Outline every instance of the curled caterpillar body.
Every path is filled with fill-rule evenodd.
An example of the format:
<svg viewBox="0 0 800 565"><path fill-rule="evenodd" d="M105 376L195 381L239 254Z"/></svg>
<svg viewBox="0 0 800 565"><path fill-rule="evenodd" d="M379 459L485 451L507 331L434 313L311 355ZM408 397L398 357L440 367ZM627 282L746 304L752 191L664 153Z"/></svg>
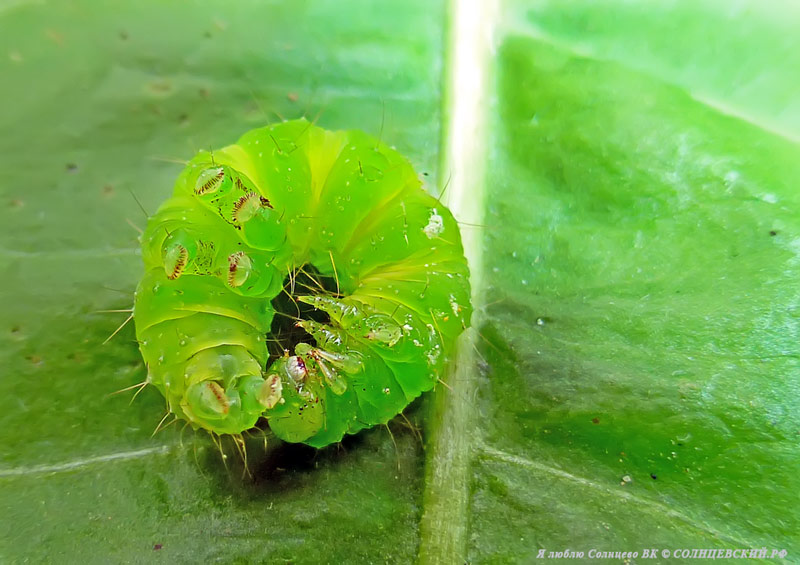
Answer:
<svg viewBox="0 0 800 565"><path fill-rule="evenodd" d="M330 132L299 119L250 131L235 144L213 153L200 152L179 175L173 194L149 221L141 240L145 272L136 292L134 310L137 336L151 382L165 395L171 412L195 426L220 434L236 434L253 427L263 417L278 438L319 447L341 440L343 436L389 420L423 392L432 389L471 315L469 275L456 222L446 208L424 191L410 163L398 153L359 131ZM285 317L292 318L277 331L274 326ZM294 309L281 311L286 302Z"/></svg>

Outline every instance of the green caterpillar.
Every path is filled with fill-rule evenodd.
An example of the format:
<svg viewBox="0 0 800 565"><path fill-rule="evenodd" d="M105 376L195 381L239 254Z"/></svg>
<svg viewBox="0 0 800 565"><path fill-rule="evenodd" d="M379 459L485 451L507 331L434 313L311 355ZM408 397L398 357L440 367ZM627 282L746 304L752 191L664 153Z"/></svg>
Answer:
<svg viewBox="0 0 800 565"><path fill-rule="evenodd" d="M160 390L174 416L217 434L238 434L265 418L274 435L284 440L322 447L365 428L387 422L423 392L432 389L471 315L469 273L455 219L442 204L424 191L411 165L402 155L360 131L327 131L301 119L251 130L225 149L197 154L178 177L173 194L149 220L141 241L145 273L135 293L134 314L137 339L148 370L147 380Z"/></svg>

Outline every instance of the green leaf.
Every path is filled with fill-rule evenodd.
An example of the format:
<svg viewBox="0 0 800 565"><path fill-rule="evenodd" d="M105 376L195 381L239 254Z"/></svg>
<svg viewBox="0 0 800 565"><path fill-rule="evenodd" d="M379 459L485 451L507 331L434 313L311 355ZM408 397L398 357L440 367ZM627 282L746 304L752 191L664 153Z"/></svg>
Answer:
<svg viewBox="0 0 800 565"><path fill-rule="evenodd" d="M800 194L799 11L780 2L501 2L486 55L490 79L477 86L488 103L475 111L474 157L461 166L446 155L460 146L452 134L466 117L453 109L467 92L453 79L459 21L444 2L231 2L77 0L55 4L19 1L0 6L0 197L0 440L0 562L12 562L332 562L534 562L540 551L785 548L791 561L799 554L800 364ZM316 115L324 128L358 128L380 136L410 158L434 193L454 178L451 200L482 208L481 227L463 224L476 284L476 331L466 335L448 385L408 415L423 430L426 448L403 418L321 451L248 439L250 479L228 443L226 465L210 437L171 425L151 437L164 411L163 399L153 390L112 395L146 376L130 324L103 344L129 314L97 312L129 308L141 267L135 228L165 199L181 166L196 150L222 146L265 121Z"/></svg>
<svg viewBox="0 0 800 565"><path fill-rule="evenodd" d="M737 18L713 3L630 7L621 3L551 3L532 9L530 29L515 19L498 47L496 104L493 109L485 244L486 312L482 329L487 366L481 389L482 434L474 455L469 552L476 562L529 561L539 549L631 551L647 548L778 548L797 555L800 515L793 500L798 489L800 411L798 407L800 312L798 243L800 234L800 145L763 123L728 115L707 101L709 95L745 116L769 116L793 129L800 112L785 88L798 84L798 66L778 59L776 46L798 42L753 15ZM707 42L698 33L716 19L719 23ZM722 55L710 59L708 42Z"/></svg>
<svg viewBox="0 0 800 565"><path fill-rule="evenodd" d="M155 558L181 562L281 562L410 561L417 551L422 448L415 434L400 422L391 431L375 429L327 451L281 446L265 455L260 437L248 442L254 480L242 479L242 467L229 443L229 470L208 436L173 425L150 438L164 412L164 400L154 390L110 396L115 391L142 381L146 374L130 324L103 345L128 314L96 311L131 308L133 291L142 271L135 227L145 227L145 210L152 213L170 192L178 172L196 150L232 143L245 131L269 121L306 115L328 128L357 128L380 135L412 158L420 173L436 174L444 12L441 4L400 2L344 9L339 3L187 2L102 2L89 0L52 4L22 3L0 9L0 132L0 158L3 168L0 257L3 272L0 365L0 509L0 560L4 562L148 562Z"/></svg>

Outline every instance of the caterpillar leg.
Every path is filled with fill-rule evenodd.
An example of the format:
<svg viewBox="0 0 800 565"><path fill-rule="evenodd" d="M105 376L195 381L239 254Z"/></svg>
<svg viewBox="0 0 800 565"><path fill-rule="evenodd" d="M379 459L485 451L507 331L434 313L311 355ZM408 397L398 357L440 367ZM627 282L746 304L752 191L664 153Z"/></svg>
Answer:
<svg viewBox="0 0 800 565"><path fill-rule="evenodd" d="M320 343L339 352L343 344L362 355L368 352L378 357L384 365L388 367L409 402L425 391L432 389L437 381L444 359L440 337L431 323L409 308L393 302L385 302L383 311L354 297L339 299L327 296L299 297L300 302L310 304L330 315L332 323L343 329L338 331L324 325L312 322L303 322L302 326Z"/></svg>

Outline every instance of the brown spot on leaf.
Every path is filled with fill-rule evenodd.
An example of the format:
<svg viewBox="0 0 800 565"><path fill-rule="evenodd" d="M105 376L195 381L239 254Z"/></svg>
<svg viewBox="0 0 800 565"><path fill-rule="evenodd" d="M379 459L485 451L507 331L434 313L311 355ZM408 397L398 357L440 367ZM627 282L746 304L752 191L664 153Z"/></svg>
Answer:
<svg viewBox="0 0 800 565"><path fill-rule="evenodd" d="M64 38L63 34L52 29L46 29L45 33L48 39L49 39L58 45L62 46L64 42Z"/></svg>

